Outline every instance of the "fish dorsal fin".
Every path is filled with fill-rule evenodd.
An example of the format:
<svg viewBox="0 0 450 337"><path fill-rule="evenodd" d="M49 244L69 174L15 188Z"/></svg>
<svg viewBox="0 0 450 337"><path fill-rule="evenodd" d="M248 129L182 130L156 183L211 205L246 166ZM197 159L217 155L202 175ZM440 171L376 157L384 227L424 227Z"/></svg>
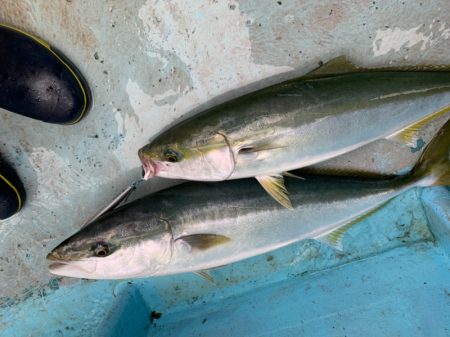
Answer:
<svg viewBox="0 0 450 337"><path fill-rule="evenodd" d="M429 65L425 64L419 65L393 66L374 67L366 68L354 65L345 55L341 55L321 65L317 68L308 73L303 76L304 79L310 79L323 77L340 74L360 72L378 72L382 71L395 72L403 72L407 71L412 72L421 72L426 71L431 72L446 71L450 71L450 65L446 64L436 65Z"/></svg>
<svg viewBox="0 0 450 337"><path fill-rule="evenodd" d="M360 71L360 69L351 62L344 56L339 56L331 60L315 69L304 76L306 78L310 78L323 77L327 76L347 73L351 73Z"/></svg>
<svg viewBox="0 0 450 337"><path fill-rule="evenodd" d="M418 147L418 135L421 130L430 123L439 118L447 114L450 116L450 105L433 113L415 122L387 137L387 139L392 140L399 143L408 145L409 147L414 148Z"/></svg>
<svg viewBox="0 0 450 337"><path fill-rule="evenodd" d="M395 66L391 66L372 68L368 69L368 71L386 71L413 72L446 72L450 71L450 65L441 64L441 65L422 64L422 65L418 64L420 65L413 65Z"/></svg>
<svg viewBox="0 0 450 337"><path fill-rule="evenodd" d="M210 270L198 270L200 271L195 271L194 273L203 279L212 284L215 284L214 278L213 277L209 271Z"/></svg>
<svg viewBox="0 0 450 337"><path fill-rule="evenodd" d="M375 213L387 204L391 199L374 208L358 216L349 222L343 225L332 231L319 236L315 238L315 239L328 245L339 251L343 251L342 240L346 232L356 224L361 222Z"/></svg>
<svg viewBox="0 0 450 337"><path fill-rule="evenodd" d="M283 176L280 174L273 174L275 175L259 176L255 177L261 185L266 191L270 195L279 203L283 206L289 209L294 209L289 198L287 189L286 189Z"/></svg>
<svg viewBox="0 0 450 337"><path fill-rule="evenodd" d="M193 250L201 250L201 251L209 249L218 245L224 244L232 240L229 237L217 234L193 234L191 235L187 235L179 237L174 241L181 241L187 245Z"/></svg>

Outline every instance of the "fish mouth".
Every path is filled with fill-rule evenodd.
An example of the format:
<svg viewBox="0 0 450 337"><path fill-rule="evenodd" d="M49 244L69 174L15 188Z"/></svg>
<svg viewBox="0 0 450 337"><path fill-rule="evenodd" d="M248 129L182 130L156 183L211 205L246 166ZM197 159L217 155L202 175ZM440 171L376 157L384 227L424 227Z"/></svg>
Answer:
<svg viewBox="0 0 450 337"><path fill-rule="evenodd" d="M60 256L55 252L53 251L49 253L48 254L46 257L47 260L53 261L57 261L61 260Z"/></svg>
<svg viewBox="0 0 450 337"><path fill-rule="evenodd" d="M68 261L74 260L72 259L59 254L57 251L58 250L54 250L47 254L46 259L50 261L55 261L59 262Z"/></svg>
<svg viewBox="0 0 450 337"><path fill-rule="evenodd" d="M142 169L142 179L147 180L153 177L166 170L168 166L160 162L151 160L150 158L145 157L141 157Z"/></svg>
<svg viewBox="0 0 450 337"><path fill-rule="evenodd" d="M151 159L147 158L142 158L141 160L142 164L143 174L143 179L146 180L147 180L154 177L156 175L157 167L156 165Z"/></svg>
<svg viewBox="0 0 450 337"><path fill-rule="evenodd" d="M68 264L60 262L54 262L56 263L51 263L48 267L49 271L53 273L53 272L59 270L57 269L63 268Z"/></svg>
<svg viewBox="0 0 450 337"><path fill-rule="evenodd" d="M97 265L95 261L72 261L70 262L56 262L49 264L48 269L50 273L61 276L89 278L88 277L96 271ZM83 263L76 263L81 262Z"/></svg>
<svg viewBox="0 0 450 337"><path fill-rule="evenodd" d="M153 161L146 155L142 149L138 151L138 155L142 164L143 173L142 176L144 180L147 180L155 176L157 172L157 166L155 162Z"/></svg>

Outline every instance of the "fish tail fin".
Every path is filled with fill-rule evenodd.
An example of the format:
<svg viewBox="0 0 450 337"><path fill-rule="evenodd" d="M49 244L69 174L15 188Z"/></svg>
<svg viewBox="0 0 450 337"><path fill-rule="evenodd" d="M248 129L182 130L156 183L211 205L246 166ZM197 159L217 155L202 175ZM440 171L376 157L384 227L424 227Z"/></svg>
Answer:
<svg viewBox="0 0 450 337"><path fill-rule="evenodd" d="M450 185L450 121L448 121L438 132L425 149L418 162L414 168L411 176L418 186L441 186Z"/></svg>

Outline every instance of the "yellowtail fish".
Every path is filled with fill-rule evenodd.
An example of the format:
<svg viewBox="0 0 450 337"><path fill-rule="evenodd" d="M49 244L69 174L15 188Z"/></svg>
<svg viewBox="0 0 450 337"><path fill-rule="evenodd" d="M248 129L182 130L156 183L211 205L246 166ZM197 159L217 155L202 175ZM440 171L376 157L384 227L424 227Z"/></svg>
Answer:
<svg viewBox="0 0 450 337"><path fill-rule="evenodd" d="M448 122L430 142L410 175L384 181L347 179L335 177L312 177L304 182L294 179L287 181L291 194L293 209L288 209L274 202L267 194L261 193L257 181L246 179L211 184L197 183L184 184L130 203L102 216L63 242L48 254L50 272L58 275L94 279L121 279L173 274L188 272L197 272L206 275L202 271L231 263L273 250L307 238L321 240L338 248L347 228L374 211L399 194L413 187L450 184L450 122Z"/></svg>
<svg viewBox="0 0 450 337"><path fill-rule="evenodd" d="M348 152L379 139L390 138L414 148L421 145L416 136L416 131L429 122L441 116L450 116L450 72L416 71L371 71L357 68L341 57L334 60L304 77L272 86L230 101L208 110L169 129L138 151L143 166L145 180L154 176L199 181L219 181L249 177L255 177L269 194L285 207L293 208L282 178L285 172L321 162Z"/></svg>

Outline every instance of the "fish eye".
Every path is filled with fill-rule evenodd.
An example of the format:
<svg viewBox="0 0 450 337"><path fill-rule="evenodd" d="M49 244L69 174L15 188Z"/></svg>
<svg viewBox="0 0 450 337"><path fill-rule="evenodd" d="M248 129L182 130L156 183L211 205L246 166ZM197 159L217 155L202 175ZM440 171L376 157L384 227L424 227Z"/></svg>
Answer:
<svg viewBox="0 0 450 337"><path fill-rule="evenodd" d="M100 242L92 249L94 250L94 254L98 257L104 257L108 256L110 251L108 246L106 243Z"/></svg>
<svg viewBox="0 0 450 337"><path fill-rule="evenodd" d="M171 149L166 149L164 152L164 156L166 161L174 163L179 161L181 156L175 150Z"/></svg>

